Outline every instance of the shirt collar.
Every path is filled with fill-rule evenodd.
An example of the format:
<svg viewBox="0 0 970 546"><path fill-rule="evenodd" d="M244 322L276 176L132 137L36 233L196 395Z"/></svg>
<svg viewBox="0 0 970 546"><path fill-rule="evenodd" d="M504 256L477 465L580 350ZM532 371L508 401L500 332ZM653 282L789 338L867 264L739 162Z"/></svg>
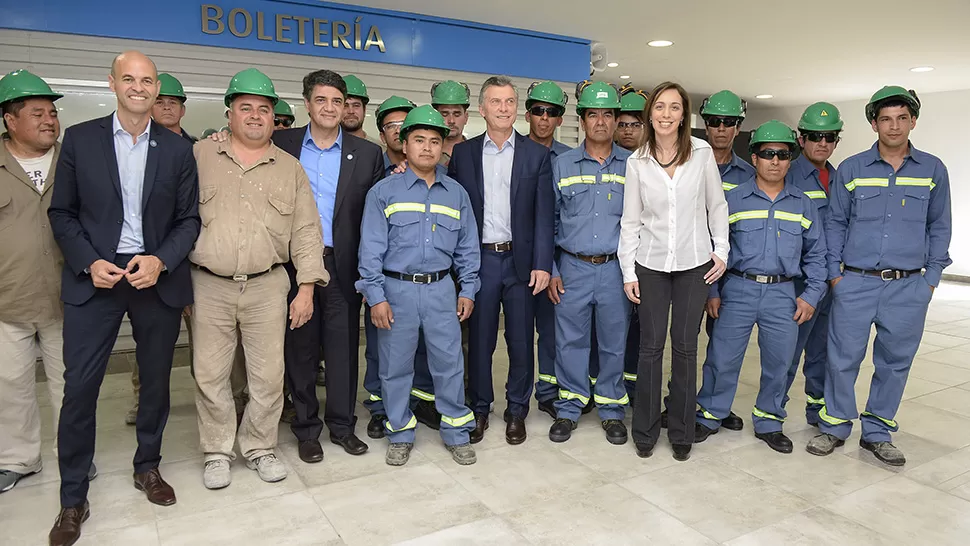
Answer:
<svg viewBox="0 0 970 546"><path fill-rule="evenodd" d="M118 115L116 110L112 117L112 122L113 134L117 135L119 131L123 132L127 134L127 132L121 125ZM143 132L137 136L136 140L140 138L149 134L151 127L152 123L151 119L150 119Z"/></svg>
<svg viewBox="0 0 970 546"><path fill-rule="evenodd" d="M404 180L408 188L411 189L420 179L414 171L409 167L404 173ZM435 181L433 185L436 184L440 185L446 189L448 187L441 183L440 176L440 169L435 168Z"/></svg>
<svg viewBox="0 0 970 546"><path fill-rule="evenodd" d="M582 155L577 155L575 162L578 163L582 160L588 160L599 164L599 161L588 154L586 147L586 140L584 139L580 146L582 150ZM617 152L618 146L615 142L612 146L610 153L603 164L603 166L608 165L617 159Z"/></svg>
<svg viewBox="0 0 970 546"><path fill-rule="evenodd" d="M342 128L338 128L338 135L333 145L326 149L320 151L328 151L335 150L339 152L342 150L342 145L343 135ZM311 132L311 124L308 124L306 130L303 142L303 146L310 146L319 150L319 149L312 137Z"/></svg>
<svg viewBox="0 0 970 546"><path fill-rule="evenodd" d="M882 159L878 149L878 139L867 152L863 152L865 165L869 166ZM911 159L917 163L923 163L927 159L927 154L915 148L910 140L908 143L909 151L906 158Z"/></svg>
<svg viewBox="0 0 970 546"><path fill-rule="evenodd" d="M496 150L503 151L506 143L510 145L514 151L517 133L514 129L511 134L507 140L506 140L501 149L498 146L495 142L491 140L487 132L485 134L484 146L487 147L490 143Z"/></svg>
<svg viewBox="0 0 970 546"><path fill-rule="evenodd" d="M257 163L248 168L251 169L258 165L265 163L274 164L276 161L281 150L271 141L270 146ZM233 152L231 144L231 134L229 138L224 141L216 143L217 149L217 153L224 153L236 163L239 164Z"/></svg>
<svg viewBox="0 0 970 546"><path fill-rule="evenodd" d="M747 197L752 195L756 195L767 199L767 195L757 186L756 180L756 176L752 176L748 181L744 183L733 191L740 191L743 197ZM791 195L787 179L781 191L773 202L778 202L783 198Z"/></svg>

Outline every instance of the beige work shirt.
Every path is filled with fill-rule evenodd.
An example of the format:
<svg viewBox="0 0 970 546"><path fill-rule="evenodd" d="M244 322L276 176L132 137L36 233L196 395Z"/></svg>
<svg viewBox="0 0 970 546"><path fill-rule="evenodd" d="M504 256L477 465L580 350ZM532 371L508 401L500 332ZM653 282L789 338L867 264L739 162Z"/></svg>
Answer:
<svg viewBox="0 0 970 546"><path fill-rule="evenodd" d="M47 213L53 193L54 173L60 150L60 143L55 143L53 161L41 194L16 158L9 153L6 146L9 136L4 132L0 146L0 322L21 323L38 323L63 318L63 308L60 298L63 257L54 239Z"/></svg>
<svg viewBox="0 0 970 546"><path fill-rule="evenodd" d="M299 161L272 144L260 160L250 167L243 167L234 156L230 141L219 143L203 139L193 146L199 173L199 212L202 223L200 235L189 257L191 263L203 267L220 276L249 275L265 272L274 266L292 260L297 272L297 284L328 284L329 276L324 266L322 232L319 217L306 174Z"/></svg>

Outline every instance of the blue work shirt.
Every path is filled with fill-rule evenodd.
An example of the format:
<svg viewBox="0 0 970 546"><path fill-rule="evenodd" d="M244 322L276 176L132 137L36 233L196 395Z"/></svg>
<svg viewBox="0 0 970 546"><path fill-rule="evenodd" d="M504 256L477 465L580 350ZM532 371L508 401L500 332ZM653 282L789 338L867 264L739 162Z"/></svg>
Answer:
<svg viewBox="0 0 970 546"><path fill-rule="evenodd" d="M757 185L754 177L726 194L729 215L730 235L730 250L727 267L751 274L778 275L795 278L803 277L805 288L799 297L815 308L827 290L825 260L826 247L822 224L819 220L817 209L812 200L796 187L786 184L773 201Z"/></svg>
<svg viewBox="0 0 970 546"><path fill-rule="evenodd" d="M342 139L342 129L338 130L337 140L325 150L321 150L313 140L308 124L299 159L308 177L323 230L324 246L333 246L333 218L341 161Z"/></svg>
<svg viewBox="0 0 970 546"><path fill-rule="evenodd" d="M550 149L553 159L554 159L573 149L567 145L564 144L554 139L553 138L552 144Z"/></svg>
<svg viewBox="0 0 970 546"><path fill-rule="evenodd" d="M112 119L114 146L122 195L124 218L117 250L117 254L138 254L145 251L143 228L143 216L142 203L144 180L149 146L151 121L146 126L145 130L132 143L132 136L121 125L116 111Z"/></svg>
<svg viewBox="0 0 970 546"><path fill-rule="evenodd" d="M388 177L392 175L394 170L397 166L396 164L392 164L386 152L383 153L384 169L384 178ZM436 167L436 175L447 175L447 166L443 165L439 163Z"/></svg>
<svg viewBox="0 0 970 546"><path fill-rule="evenodd" d="M736 153L732 152L732 157L730 162L724 165L718 164L718 169L721 176L723 188L726 192L746 182L752 177L756 176L756 169L749 163L740 158Z"/></svg>
<svg viewBox="0 0 970 546"><path fill-rule="evenodd" d="M809 161L805 155L801 155L792 162L786 177L786 185L793 185L803 191L815 204L824 228L824 223L828 210L828 195L819 178L819 169ZM835 182L837 170L827 161L825 167L828 172L830 187Z"/></svg>
<svg viewBox="0 0 970 546"><path fill-rule="evenodd" d="M828 251L827 263L829 279L842 276L841 265L870 270L897 269L907 270L926 269L924 275L929 285L939 285L943 269L952 263L948 253L952 229L950 187L947 169L939 158L918 150L910 144L910 150L898 171L880 157L877 142L868 150L847 158L840 165L830 189L829 210L826 220L826 232Z"/></svg>
<svg viewBox="0 0 970 546"><path fill-rule="evenodd" d="M356 290L366 297L368 305L373 306L386 300L384 289L384 270L407 274L422 274L454 269L460 286L459 296L473 300L480 286L478 273L481 261L476 222L467 193L455 180L438 173L431 188L409 168L404 173L392 175L377 183L367 194L361 228L361 241L359 249L359 272L362 278L355 283Z"/></svg>
<svg viewBox="0 0 970 546"><path fill-rule="evenodd" d="M585 140L580 146L557 157L553 162L553 175L555 198L554 234L557 247L574 254L592 256L612 254L617 252L624 196L626 164L631 152L613 144L610 154L602 165L586 152ZM558 276L558 268L554 267L553 276Z"/></svg>

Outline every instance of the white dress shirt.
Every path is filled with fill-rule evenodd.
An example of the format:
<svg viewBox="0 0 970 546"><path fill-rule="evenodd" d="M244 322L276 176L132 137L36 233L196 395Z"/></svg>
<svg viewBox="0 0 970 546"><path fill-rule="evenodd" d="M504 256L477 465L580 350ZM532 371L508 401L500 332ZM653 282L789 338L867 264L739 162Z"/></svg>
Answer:
<svg viewBox="0 0 970 546"><path fill-rule="evenodd" d="M669 177L657 160L646 151L637 151L627 160L624 203L618 252L624 282L636 282L635 264L657 271L669 272L689 270L710 261L713 241L713 253L726 262L729 251L729 237L728 210L717 165L710 145L705 141L691 137L692 153L687 163L676 168L673 178Z"/></svg>
<svg viewBox="0 0 970 546"><path fill-rule="evenodd" d="M143 132L132 143L132 136L121 125L116 111L113 120L114 147L122 193L124 216L120 239L117 248L118 254L138 254L145 251L143 231L143 213L142 209L143 187L149 147L150 120Z"/></svg>
<svg viewBox="0 0 970 546"><path fill-rule="evenodd" d="M511 222L511 198L510 189L516 132L513 130L509 138L503 143L501 148L485 134L482 157L484 194L482 243L495 243L508 242L512 240Z"/></svg>

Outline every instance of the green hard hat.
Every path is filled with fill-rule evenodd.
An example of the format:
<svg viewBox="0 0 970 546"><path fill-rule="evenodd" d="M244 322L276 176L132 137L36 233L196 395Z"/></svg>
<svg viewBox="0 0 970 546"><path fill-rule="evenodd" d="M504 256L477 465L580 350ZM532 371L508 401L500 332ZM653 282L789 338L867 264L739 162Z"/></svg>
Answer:
<svg viewBox="0 0 970 546"><path fill-rule="evenodd" d="M910 106L914 113L914 117L918 117L921 104L914 90L907 90L900 86L890 86L886 86L874 93L866 106L866 114L868 121L872 122L875 118L878 112L878 104L889 99L896 99L901 100Z"/></svg>
<svg viewBox="0 0 970 546"><path fill-rule="evenodd" d="M648 100L645 94L641 91L632 91L621 96L620 102L621 106L620 110L624 113L642 114L643 111L647 104Z"/></svg>
<svg viewBox="0 0 970 546"><path fill-rule="evenodd" d="M619 110L621 106L618 92L615 87L605 82L592 82L587 85L583 85L580 91L576 108L577 115L582 116L584 111L588 109L614 109Z"/></svg>
<svg viewBox="0 0 970 546"><path fill-rule="evenodd" d="M805 109L798 123L798 129L805 131L825 132L842 131L843 125L838 108L830 103L824 102L816 102Z"/></svg>
<svg viewBox="0 0 970 546"><path fill-rule="evenodd" d="M238 95L248 94L266 97L270 99L274 106L279 102L279 98L276 94L274 85L271 79L255 68L248 68L238 73L232 78L225 94L225 106L230 107L233 99Z"/></svg>
<svg viewBox="0 0 970 546"><path fill-rule="evenodd" d="M157 75L160 82L160 87L159 96L169 96L181 99L183 103L186 101L186 96L184 92L183 87L179 80L167 73L161 73Z"/></svg>
<svg viewBox="0 0 970 546"><path fill-rule="evenodd" d="M369 98L365 84L356 75L345 75L343 79L347 87L347 96L360 98L365 105L369 102Z"/></svg>
<svg viewBox="0 0 970 546"><path fill-rule="evenodd" d="M292 117L295 117L289 104L285 100L279 99L274 108L274 114Z"/></svg>
<svg viewBox="0 0 970 546"><path fill-rule="evenodd" d="M459 105L467 107L470 105L470 90L466 84L451 80L436 83L431 87L432 106L447 105Z"/></svg>
<svg viewBox="0 0 970 546"><path fill-rule="evenodd" d="M212 128L207 128L209 129L204 130L201 138L204 139L208 138L208 137L217 132L217 130Z"/></svg>
<svg viewBox="0 0 970 546"><path fill-rule="evenodd" d="M744 119L746 111L746 102L734 93L728 90L722 90L712 95L703 101L701 106L700 113L702 117L711 115L716 116L723 116L736 117Z"/></svg>
<svg viewBox="0 0 970 546"><path fill-rule="evenodd" d="M777 120L772 120L762 124L756 128L751 137L749 147L750 154L758 151L760 144L767 143L779 143L788 144L790 149L794 152L798 153L797 135L795 131L785 124Z"/></svg>
<svg viewBox="0 0 970 546"><path fill-rule="evenodd" d="M400 131L399 138L403 142L410 131L420 128L427 128L437 130L442 136L442 138L446 138L451 131L445 122L442 115L430 105L423 105L412 109L407 115Z"/></svg>
<svg viewBox="0 0 970 546"><path fill-rule="evenodd" d="M542 82L535 82L529 87L526 103L526 108L530 109L535 102L543 102L558 106L564 109L568 100L566 93L555 83L551 81L544 81Z"/></svg>
<svg viewBox="0 0 970 546"><path fill-rule="evenodd" d="M0 81L0 104L15 100L36 97L45 97L55 101L64 96L60 94L54 93L45 81L39 77L25 70L16 70L3 77Z"/></svg>
<svg viewBox="0 0 970 546"><path fill-rule="evenodd" d="M405 98L398 96L391 96L380 104L376 112L377 128L382 131L383 121L386 115L392 112L397 111L409 112L415 108L416 108L416 104Z"/></svg>

